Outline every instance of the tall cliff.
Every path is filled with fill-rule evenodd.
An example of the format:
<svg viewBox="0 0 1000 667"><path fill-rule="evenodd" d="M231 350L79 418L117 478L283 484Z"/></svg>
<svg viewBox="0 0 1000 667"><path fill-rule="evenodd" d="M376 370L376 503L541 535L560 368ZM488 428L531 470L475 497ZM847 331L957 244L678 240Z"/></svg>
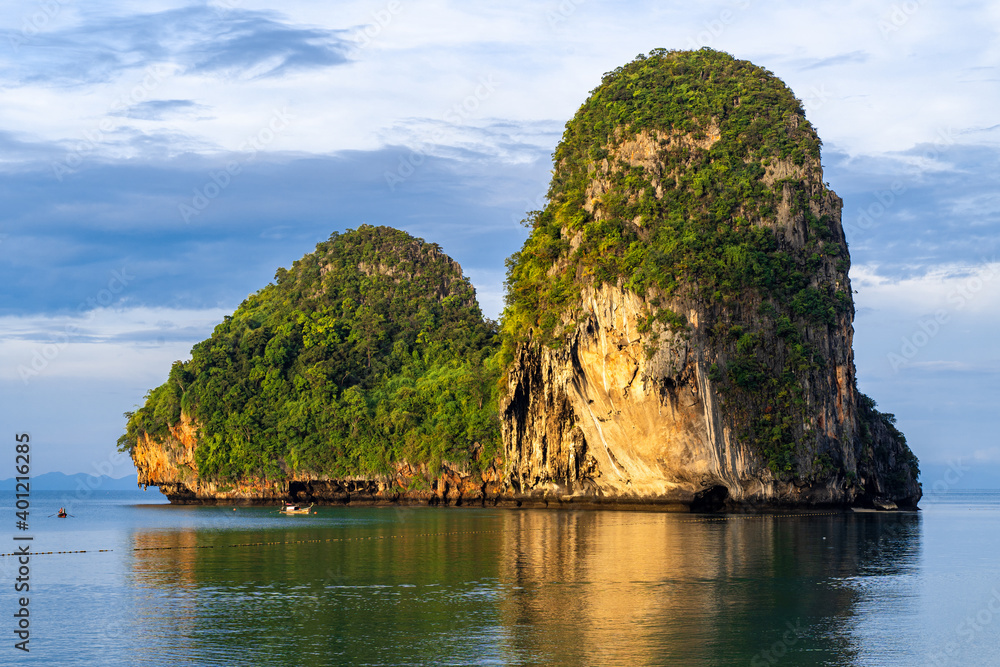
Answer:
<svg viewBox="0 0 1000 667"><path fill-rule="evenodd" d="M695 52L654 51L608 74L570 122L554 155L554 170L546 208L530 215L531 234L521 250L508 260L507 305L503 318L505 390L500 402L507 494L525 500L676 504L695 508L842 505L914 507L920 496L916 461L890 416L857 391L852 346L854 308L848 272L850 262L841 220L841 200L823 182L819 140L793 93L768 71L705 48Z"/></svg>
<svg viewBox="0 0 1000 667"><path fill-rule="evenodd" d="M175 363L165 384L148 393L144 406L130 414L119 447L130 452L139 472L139 484L158 486L174 502L267 502L285 498L325 502L463 502L496 496L500 479L496 460L499 444L496 400L495 325L483 319L472 287L459 266L436 246L391 228L366 226L333 236L287 270L279 269L275 282L252 295L205 340L193 347L191 360Z"/></svg>

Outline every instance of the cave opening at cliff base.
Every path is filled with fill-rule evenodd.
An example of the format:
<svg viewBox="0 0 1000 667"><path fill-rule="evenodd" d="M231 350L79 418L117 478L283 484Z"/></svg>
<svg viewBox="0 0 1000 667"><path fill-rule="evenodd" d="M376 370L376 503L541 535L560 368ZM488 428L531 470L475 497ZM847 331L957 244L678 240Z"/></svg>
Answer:
<svg viewBox="0 0 1000 667"><path fill-rule="evenodd" d="M726 500L729 498L729 491L727 487L722 485L716 485L705 489L695 494L690 506L691 512L717 512L724 509Z"/></svg>

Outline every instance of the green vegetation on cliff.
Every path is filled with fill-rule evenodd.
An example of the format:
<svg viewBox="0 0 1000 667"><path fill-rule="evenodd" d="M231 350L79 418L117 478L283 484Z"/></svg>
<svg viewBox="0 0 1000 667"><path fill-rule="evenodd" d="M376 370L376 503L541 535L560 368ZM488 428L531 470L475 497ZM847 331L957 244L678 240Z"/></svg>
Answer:
<svg viewBox="0 0 1000 667"><path fill-rule="evenodd" d="M532 234L520 252L509 259L504 333L520 341L531 331L548 342L557 329L558 315L577 304L580 282L619 283L641 295L654 286L668 297L684 290L710 301L723 302L739 297L743 288L757 288L777 298L795 302L796 313L831 324L837 310L849 307L849 295L829 289L819 290L809 284L822 252L840 255L838 244L823 248L822 240L830 238L830 219L817 218L809 209L804 192L795 192L796 208L808 217L816 258L797 256L781 245L772 230L760 223L775 220L785 182L766 184L766 167L782 159L804 169L808 160L818 165L820 142L791 91L767 70L717 51L705 49L691 53L657 50L607 74L568 125L554 156L556 166L545 209L529 216ZM617 159L616 150L623 142L644 133L658 146L658 165L652 170ZM606 191L588 212L588 187L601 178L608 181Z"/></svg>
<svg viewBox="0 0 1000 667"><path fill-rule="evenodd" d="M554 155L555 167L545 210L530 214L531 237L507 262L507 301L503 319L504 359L511 359L515 347L529 340L558 347L574 327L585 286L616 285L646 297L651 305L648 326L657 321L676 332L688 330L684 316L667 307L681 303L698 309L715 355L710 375L722 395L732 428L739 439L754 445L776 475L794 474L800 443L816 437L807 428L806 393L811 374L824 370L828 360L811 343L810 331L832 331L850 317L853 306L849 290L847 249L839 228L839 202L820 182L820 142L793 93L768 70L708 48L697 51L655 50L608 74L569 122ZM805 230L800 241L778 231L783 219Z"/></svg>
<svg viewBox="0 0 1000 667"><path fill-rule="evenodd" d="M278 270L275 283L252 295L205 340L193 347L191 361L175 363L165 384L149 392L145 405L130 415L119 447L131 451L143 433L162 440L184 412L201 426L196 457L199 475L208 479L280 478L295 470L333 477L387 472L393 462L426 463L435 472L442 460L488 464L500 446L496 405L495 325L483 319L471 284L440 248L391 228L365 226L333 236L287 270Z"/></svg>
<svg viewBox="0 0 1000 667"><path fill-rule="evenodd" d="M866 449L864 460L873 468L879 463L888 470L884 480L888 494L897 497L905 497L912 478L914 480L919 476L919 461L906 444L906 438L896 427L896 418L893 414L880 412L875 401L862 393L859 398L858 411L861 441ZM893 458L891 443L897 443L901 445Z"/></svg>

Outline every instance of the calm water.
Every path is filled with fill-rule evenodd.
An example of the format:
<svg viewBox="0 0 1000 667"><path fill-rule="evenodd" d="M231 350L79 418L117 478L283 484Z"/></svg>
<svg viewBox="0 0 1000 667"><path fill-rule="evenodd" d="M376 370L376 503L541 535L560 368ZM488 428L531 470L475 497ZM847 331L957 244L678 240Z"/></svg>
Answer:
<svg viewBox="0 0 1000 667"><path fill-rule="evenodd" d="M65 494L33 492L32 531L37 551L114 549L104 553L41 555L31 558L31 654L13 649L15 559L0 558L3 593L0 664L214 665L602 664L653 665L1000 665L1000 493L953 493L923 501L921 513L746 517L616 512L402 508L320 508L317 515L285 517L265 509L178 507L142 503L162 502L158 491L97 494L73 506L74 519L42 518L57 508ZM3 553L13 552L13 500L3 500L9 528L2 535Z"/></svg>

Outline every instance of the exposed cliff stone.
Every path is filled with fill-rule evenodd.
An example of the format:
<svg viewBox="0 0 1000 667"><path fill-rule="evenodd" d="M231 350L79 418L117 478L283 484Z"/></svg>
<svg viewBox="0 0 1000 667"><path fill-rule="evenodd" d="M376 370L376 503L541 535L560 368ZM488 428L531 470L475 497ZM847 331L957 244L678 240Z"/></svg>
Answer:
<svg viewBox="0 0 1000 667"><path fill-rule="evenodd" d="M656 335L638 333L638 324L648 307L636 294L606 285L584 298L588 313L561 348L522 344L507 378L507 394L501 403L509 492L523 501L545 499L561 502L677 504L695 508L842 505L888 507L891 500L912 508L921 495L911 476L912 455L875 415L859 416L850 347L836 344L835 337L814 341L842 357L827 374L815 374L806 400L810 410L799 431L815 434L796 452L797 475L781 477L770 470L752 443L735 437L726 399L710 376L710 366L727 363L726 351L712 346L698 310L687 311L691 327L687 335L667 332ZM851 330L837 332L849 342Z"/></svg>
<svg viewBox="0 0 1000 667"><path fill-rule="evenodd" d="M519 499L607 503L674 503L693 508L804 506L914 507L920 496L915 459L892 421L857 391L852 346L854 312L848 275L849 257L841 220L841 199L824 184L817 139L792 94L767 72L714 51L691 53L656 52L610 74L568 126L557 153L549 206L533 218L533 234L510 263L505 331L511 360L500 405L509 492ZM765 102L749 109L750 88ZM658 94L664 98L663 111L647 100Z"/></svg>

